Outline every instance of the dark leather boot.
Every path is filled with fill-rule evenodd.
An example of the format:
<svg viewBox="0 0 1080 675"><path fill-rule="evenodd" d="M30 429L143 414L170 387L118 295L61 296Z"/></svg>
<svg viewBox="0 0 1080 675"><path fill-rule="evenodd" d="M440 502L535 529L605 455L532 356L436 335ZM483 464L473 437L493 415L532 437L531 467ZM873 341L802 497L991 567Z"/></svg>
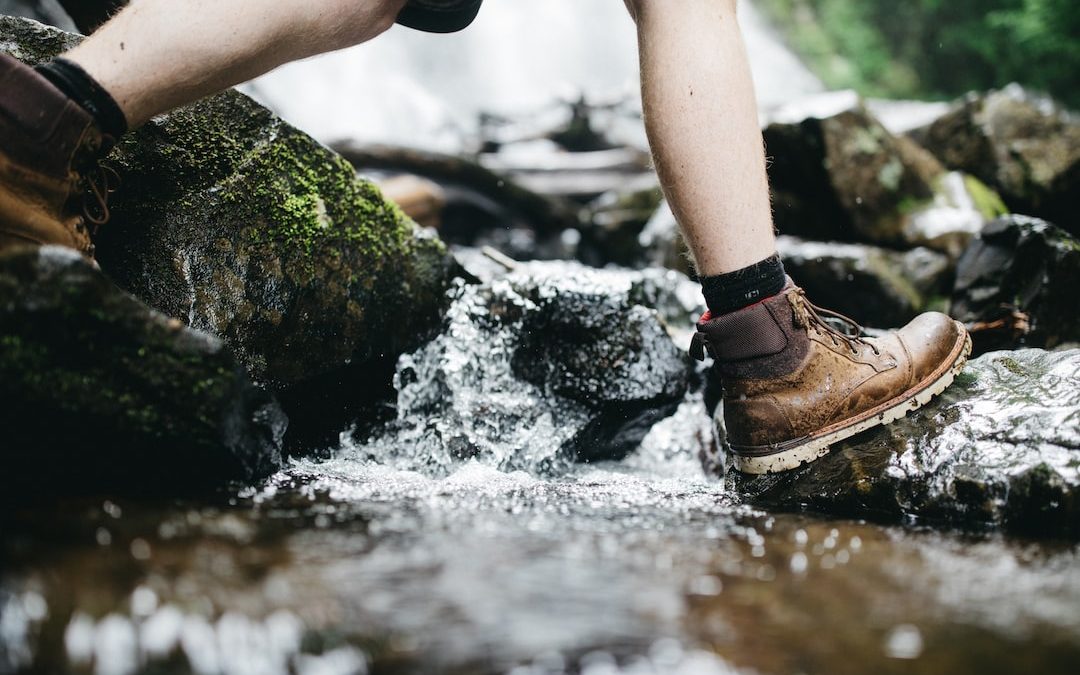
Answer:
<svg viewBox="0 0 1080 675"><path fill-rule="evenodd" d="M803 290L790 282L782 293L739 311L713 318L707 312L699 322L690 353L701 361L706 349L714 358L723 383L723 415L735 469L748 474L772 473L792 469L828 453L830 445L872 426L886 424L923 405L946 388L963 367L972 346L964 325L938 312L921 314L904 327L879 338L862 337L862 329L850 319L810 304Z"/></svg>
<svg viewBox="0 0 1080 675"><path fill-rule="evenodd" d="M74 248L92 259L93 249L89 228L95 228L109 218L106 203L111 184L116 185L115 175L97 163L114 141L100 132L87 112L30 67L7 55L0 53L0 250L19 245L58 244Z"/></svg>

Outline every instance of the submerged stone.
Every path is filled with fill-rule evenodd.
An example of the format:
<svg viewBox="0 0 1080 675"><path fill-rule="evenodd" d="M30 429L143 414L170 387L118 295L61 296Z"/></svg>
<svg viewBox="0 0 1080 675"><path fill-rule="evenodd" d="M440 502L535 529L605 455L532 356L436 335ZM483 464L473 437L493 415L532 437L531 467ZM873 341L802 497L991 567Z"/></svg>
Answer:
<svg viewBox="0 0 1080 675"><path fill-rule="evenodd" d="M1080 221L1075 208L1075 196L1080 190L1080 119L1048 99L1034 95L1014 84L1000 90L971 94L958 102L953 109L922 129L914 131L912 135L947 166L973 175L995 188L1013 211L1050 219L1074 234L1080 234Z"/></svg>
<svg viewBox="0 0 1080 675"><path fill-rule="evenodd" d="M449 281L451 260L440 240L421 231L370 182L357 179L351 164L242 94L229 90L154 119L126 136L106 161L120 174L121 186L110 201L112 217L96 237L98 262L114 281L153 308L224 339L253 378L283 394L291 416L303 426L340 428L341 421L321 417L344 406L348 392L326 384L344 381L346 372L384 373L387 385L395 356L417 345L437 324ZM46 58L75 39L25 20L7 19L0 26L0 44L15 54Z"/></svg>
<svg viewBox="0 0 1080 675"><path fill-rule="evenodd" d="M979 239L972 243L958 262L951 314L969 325L977 352L1021 345L1051 348L1064 344L1080 342L1080 312L1076 294L1080 284L1080 241L1054 225L1038 219L1014 215L1001 218L987 225Z"/></svg>
<svg viewBox="0 0 1080 675"><path fill-rule="evenodd" d="M110 492L175 495L218 486L234 481L251 482L280 468L285 418L273 397L254 385L220 340L155 312L113 284L75 252L59 247L11 251L0 256L0 401L0 420L6 496Z"/></svg>
<svg viewBox="0 0 1080 675"><path fill-rule="evenodd" d="M654 288L656 281L638 273L594 270L572 263L533 263L520 266L512 273L477 286L459 286L441 333L425 346L400 358L395 381L398 389L397 420L364 443L360 451L384 459L402 458L410 468L423 465L436 472L446 472L458 461L472 459L506 470L522 469L542 473L563 469L571 460L617 459L636 447L655 422L671 414L683 399L691 372L689 360L670 338L656 311L637 303L642 297L665 298Z"/></svg>
<svg viewBox="0 0 1080 675"><path fill-rule="evenodd" d="M807 508L836 515L952 523L965 526L1000 527L1014 532L1075 537L1080 535L1080 350L1056 352L1026 349L1012 352L994 352L970 361L955 383L933 402L886 427L879 427L841 443L830 454L802 468L782 474L753 477L731 472L729 483L756 504L785 508Z"/></svg>

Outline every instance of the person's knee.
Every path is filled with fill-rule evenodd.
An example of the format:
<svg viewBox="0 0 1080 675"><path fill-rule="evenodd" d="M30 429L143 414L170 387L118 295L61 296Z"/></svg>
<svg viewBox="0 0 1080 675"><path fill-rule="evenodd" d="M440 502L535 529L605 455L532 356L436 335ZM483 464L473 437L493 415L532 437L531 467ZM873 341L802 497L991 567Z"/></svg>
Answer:
<svg viewBox="0 0 1080 675"><path fill-rule="evenodd" d="M639 22L650 13L660 11L680 11L681 4L688 1L701 2L706 2L713 5L720 11L726 14L735 14L738 0L679 0L679 3L674 3L669 0L624 0L627 9L635 22Z"/></svg>
<svg viewBox="0 0 1080 675"><path fill-rule="evenodd" d="M407 0L318 0L311 5L312 11L317 13L320 22L319 31L325 39L329 37L337 48L362 43L386 31L392 26Z"/></svg>

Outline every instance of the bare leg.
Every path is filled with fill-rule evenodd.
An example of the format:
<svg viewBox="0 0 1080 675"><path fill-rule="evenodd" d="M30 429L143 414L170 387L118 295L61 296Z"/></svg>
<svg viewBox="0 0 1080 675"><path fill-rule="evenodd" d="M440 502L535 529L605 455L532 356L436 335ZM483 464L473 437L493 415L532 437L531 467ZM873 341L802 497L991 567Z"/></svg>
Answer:
<svg viewBox="0 0 1080 675"><path fill-rule="evenodd" d="M358 44L376 36L391 26L405 0L139 0L120 12L84 42L63 56L77 63L111 94L124 112L130 127L137 127L152 116L216 92L266 72L286 62Z"/></svg>
<svg viewBox="0 0 1080 675"><path fill-rule="evenodd" d="M726 273L752 265L776 252L763 145L749 66L735 11L735 0L625 0L638 26L642 94L646 128L662 187L694 257L698 273L704 276Z"/></svg>

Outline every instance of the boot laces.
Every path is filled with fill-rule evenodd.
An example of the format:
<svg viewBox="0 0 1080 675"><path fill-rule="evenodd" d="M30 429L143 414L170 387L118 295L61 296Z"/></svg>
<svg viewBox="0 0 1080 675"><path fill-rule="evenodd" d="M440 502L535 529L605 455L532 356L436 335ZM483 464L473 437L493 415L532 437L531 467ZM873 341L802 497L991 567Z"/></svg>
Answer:
<svg viewBox="0 0 1080 675"><path fill-rule="evenodd" d="M830 339L834 346L846 345L852 354L857 354L860 345L870 346L875 356L881 355L878 347L864 338L864 330L858 323L841 313L819 307L808 300L803 289L797 287L787 296L794 312L796 323L802 327L813 330ZM837 323L843 330L836 328Z"/></svg>
<svg viewBox="0 0 1080 675"><path fill-rule="evenodd" d="M82 183L85 190L82 207L82 213L88 223L93 225L92 231L95 236L100 226L106 223L110 218L111 214L108 204L109 196L119 188L121 180L118 173L111 167L99 161L94 163L92 167L82 175Z"/></svg>

